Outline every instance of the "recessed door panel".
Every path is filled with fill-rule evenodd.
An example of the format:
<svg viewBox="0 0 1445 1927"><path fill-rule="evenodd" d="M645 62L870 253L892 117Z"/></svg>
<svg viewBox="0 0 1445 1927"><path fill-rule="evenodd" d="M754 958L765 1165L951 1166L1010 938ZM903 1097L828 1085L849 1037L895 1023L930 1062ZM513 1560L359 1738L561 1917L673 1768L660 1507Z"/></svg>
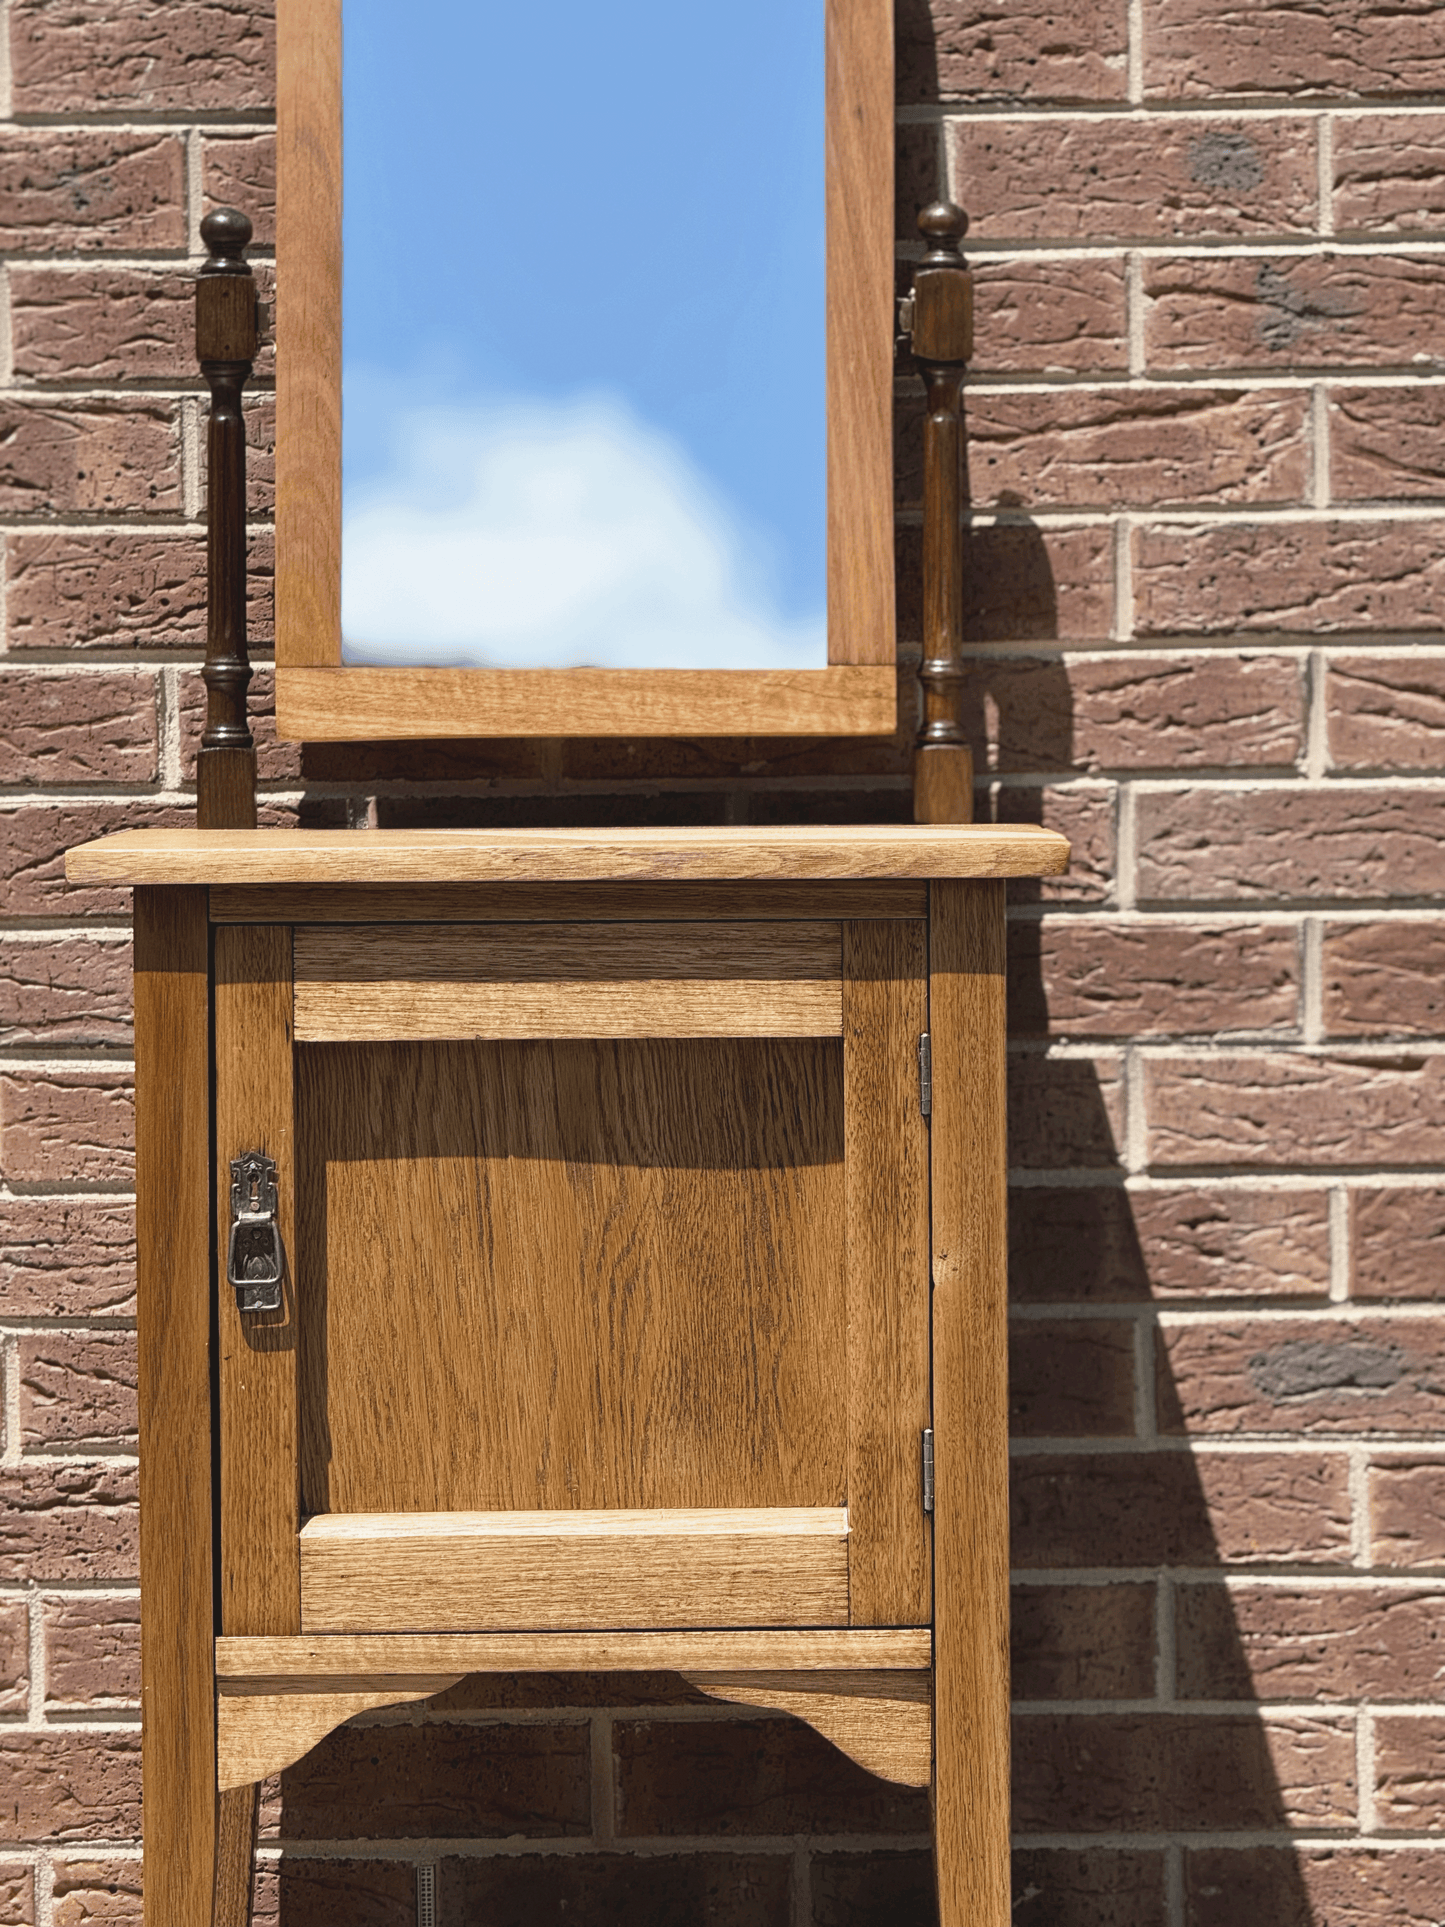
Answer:
<svg viewBox="0 0 1445 1927"><path fill-rule="evenodd" d="M302 1485L306 1512L843 1506L846 1438L842 1043L816 1039L325 1045L298 1048L298 1290L302 1343Z"/></svg>

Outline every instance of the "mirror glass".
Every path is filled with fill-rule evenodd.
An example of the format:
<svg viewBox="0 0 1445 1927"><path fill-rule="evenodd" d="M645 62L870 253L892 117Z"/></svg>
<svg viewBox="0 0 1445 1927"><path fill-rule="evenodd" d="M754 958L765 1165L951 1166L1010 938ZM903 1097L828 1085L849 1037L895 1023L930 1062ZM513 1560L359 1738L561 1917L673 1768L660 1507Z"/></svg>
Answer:
<svg viewBox="0 0 1445 1927"><path fill-rule="evenodd" d="M824 0L733 0L723 9L658 0L553 0L546 7L479 0L344 0L343 627L344 661L502 667L821 668L826 664Z"/></svg>

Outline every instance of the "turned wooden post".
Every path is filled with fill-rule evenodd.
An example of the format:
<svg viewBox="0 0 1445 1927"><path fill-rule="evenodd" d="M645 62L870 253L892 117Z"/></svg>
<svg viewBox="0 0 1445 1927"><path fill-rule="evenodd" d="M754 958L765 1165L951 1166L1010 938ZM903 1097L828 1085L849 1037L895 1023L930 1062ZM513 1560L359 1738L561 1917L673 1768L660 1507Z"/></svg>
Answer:
<svg viewBox="0 0 1445 1927"><path fill-rule="evenodd" d="M209 252L197 284L196 349L211 401L207 440L208 504L208 608L206 658L202 673L207 690L207 714L197 764L197 825L202 829L255 828L256 753L247 718L247 691L252 675L246 640L246 469L242 390L251 373L258 343L255 281L242 253L252 237L252 222L240 211L221 207L204 216L200 231Z"/></svg>
<svg viewBox="0 0 1445 1927"><path fill-rule="evenodd" d="M921 211L917 224L931 246L914 275L909 325L915 362L927 390L928 410L924 431L923 516L923 658L919 672L923 695L923 720L914 750L914 818L920 822L970 822L973 814L973 765L961 718L963 597L961 401L967 363L972 352L973 298L971 277L957 246L968 228L967 215L952 203L938 201Z"/></svg>

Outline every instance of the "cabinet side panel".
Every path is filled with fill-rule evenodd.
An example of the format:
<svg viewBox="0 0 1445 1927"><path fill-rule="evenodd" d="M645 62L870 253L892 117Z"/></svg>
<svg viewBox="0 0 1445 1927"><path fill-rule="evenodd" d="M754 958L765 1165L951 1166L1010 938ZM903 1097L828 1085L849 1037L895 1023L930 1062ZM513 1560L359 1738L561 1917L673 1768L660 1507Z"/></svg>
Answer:
<svg viewBox="0 0 1445 1927"><path fill-rule="evenodd" d="M921 1437L929 1412L928 1195L927 1132L920 1105L918 1046L926 1021L926 926L921 922L854 922L844 926L844 1067L849 1429L848 1467L850 1618L856 1626L918 1625L929 1619L931 1582L928 1534L921 1501Z"/></svg>
<svg viewBox="0 0 1445 1927"><path fill-rule="evenodd" d="M210 1365L209 1031L206 891L150 888L135 892L135 994L138 1360L141 1515L143 1771L146 1927L209 1920L214 1876L215 1800Z"/></svg>
<svg viewBox="0 0 1445 1927"><path fill-rule="evenodd" d="M1009 1668L1004 883L933 885L930 939L930 1028L933 1064L932 1158L935 1487L934 1552L936 1839L946 1845L938 1868L941 1927L1008 1927L1010 1916L1009 1835Z"/></svg>
<svg viewBox="0 0 1445 1927"><path fill-rule="evenodd" d="M889 0L827 0L827 153L828 633L829 663L893 665L895 638L892 430L894 128L893 124L893 8Z"/></svg>
<svg viewBox="0 0 1445 1927"><path fill-rule="evenodd" d="M342 166L341 0L277 0L278 78L277 228L276 645L277 668L340 666Z"/></svg>
<svg viewBox="0 0 1445 1927"><path fill-rule="evenodd" d="M228 926L216 932L215 986L218 1288L221 1468L221 1618L226 1634L283 1634L300 1632L298 1528L297 1333L295 1250L291 930L284 926ZM261 1150L276 1162L280 1230L288 1261L280 1312L241 1314L224 1274L224 1255L230 1224L230 1161L251 1150Z"/></svg>

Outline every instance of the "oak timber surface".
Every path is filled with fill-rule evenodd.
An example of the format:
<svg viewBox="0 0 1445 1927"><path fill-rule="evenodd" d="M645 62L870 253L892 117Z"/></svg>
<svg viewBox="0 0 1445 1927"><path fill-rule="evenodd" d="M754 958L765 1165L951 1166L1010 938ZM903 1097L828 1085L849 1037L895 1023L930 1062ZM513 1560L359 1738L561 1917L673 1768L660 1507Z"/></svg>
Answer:
<svg viewBox="0 0 1445 1927"><path fill-rule="evenodd" d="M404 1513L326 1516L310 1520L300 1535L302 1624L305 1632L515 1630L541 1628L689 1627L698 1621L742 1626L844 1624L848 1613L847 1514L843 1508L692 1508L648 1510Z"/></svg>
<svg viewBox="0 0 1445 1927"><path fill-rule="evenodd" d="M927 918L928 884L922 880L885 878L854 881L630 882L355 885L216 885L208 892L211 922L314 923L656 921L660 922Z"/></svg>
<svg viewBox="0 0 1445 1927"><path fill-rule="evenodd" d="M377 1678L480 1671L525 1672L689 1670L898 1669L908 1671L928 1667L932 1657L932 1634L928 1627L877 1630L811 1629L481 1633L413 1635L306 1635L290 1637L221 1637L215 1641L216 1677L280 1690L312 1681L333 1683L338 1691L372 1686Z"/></svg>
<svg viewBox="0 0 1445 1927"><path fill-rule="evenodd" d="M69 850L65 869L69 881L144 884L341 884L487 882L688 881L766 879L958 878L1056 875L1067 867L1070 845L1056 833L1030 825L897 825L870 826L700 827L587 830L204 831L172 830L125 831Z"/></svg>
<svg viewBox="0 0 1445 1927"><path fill-rule="evenodd" d="M302 1353L302 1484L308 1513L670 1506L827 1506L845 1502L842 1042L835 1040L626 1042L307 1045L298 1050L298 1292Z"/></svg>
<svg viewBox="0 0 1445 1927"><path fill-rule="evenodd" d="M836 1036L842 1029L841 930L837 922L723 924L588 924L319 926L303 930L296 937L296 1034L298 1041L562 1038Z"/></svg>

